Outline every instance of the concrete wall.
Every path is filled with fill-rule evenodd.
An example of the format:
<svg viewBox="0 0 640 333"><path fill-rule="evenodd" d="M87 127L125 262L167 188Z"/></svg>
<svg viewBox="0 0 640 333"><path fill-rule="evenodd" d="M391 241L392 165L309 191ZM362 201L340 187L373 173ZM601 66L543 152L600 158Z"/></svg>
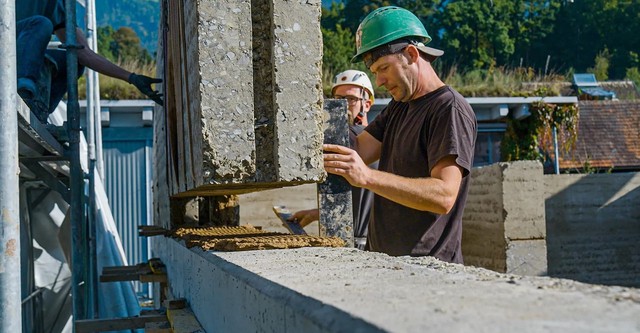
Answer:
<svg viewBox="0 0 640 333"><path fill-rule="evenodd" d="M541 164L533 161L520 161L508 163L499 163L484 167L472 169L469 194L463 217L463 233L462 246L465 264L487 268L495 271L526 275L544 275L547 271L543 190L543 173Z"/></svg>
<svg viewBox="0 0 640 333"><path fill-rule="evenodd" d="M162 237L153 237L154 253L165 263L172 295L186 299L201 325L208 332L490 332L632 332L640 330L640 289L595 286L572 281L545 277L528 277L498 273L483 269L444 263L432 257L391 257L383 254L344 248L312 248L234 252L205 252L196 248L188 249L175 240Z"/></svg>
<svg viewBox="0 0 640 333"><path fill-rule="evenodd" d="M614 174L568 175L544 175L547 239L549 275L593 283L622 285L640 287L640 184L640 173L618 173Z"/></svg>
<svg viewBox="0 0 640 333"><path fill-rule="evenodd" d="M162 124L156 135L164 135L156 149L165 163L156 166L158 172L167 174L168 189L159 189L174 197L214 196L244 193L271 188L319 182L326 178L322 163L322 93L321 76L322 38L320 28L320 1L243 0L201 1L163 0L163 41L162 70L166 88Z"/></svg>

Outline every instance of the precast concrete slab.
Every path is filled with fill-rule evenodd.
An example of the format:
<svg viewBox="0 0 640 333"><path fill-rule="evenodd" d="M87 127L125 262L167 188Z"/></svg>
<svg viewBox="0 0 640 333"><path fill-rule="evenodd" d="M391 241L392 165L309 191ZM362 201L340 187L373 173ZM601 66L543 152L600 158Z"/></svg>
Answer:
<svg viewBox="0 0 640 333"><path fill-rule="evenodd" d="M153 239L154 255L160 257L167 267L170 287L174 296L186 298L198 319L207 332L473 332L640 332L640 289L586 284L564 279L510 275L468 266L444 263L430 257L395 257L348 248L310 248L237 252L206 252L196 248L188 249L176 240L161 237Z"/></svg>

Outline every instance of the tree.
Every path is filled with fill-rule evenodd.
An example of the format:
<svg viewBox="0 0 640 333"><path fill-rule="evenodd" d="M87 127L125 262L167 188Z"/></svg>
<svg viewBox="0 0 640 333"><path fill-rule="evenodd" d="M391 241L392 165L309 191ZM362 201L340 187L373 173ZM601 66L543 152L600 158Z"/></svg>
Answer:
<svg viewBox="0 0 640 333"><path fill-rule="evenodd" d="M623 78L627 68L633 67L633 53L640 49L640 19L640 2L627 0L591 0L589 1L576 1L564 4L558 14L551 34L540 43L545 46L543 51L558 59L562 69L572 67L579 72L595 65L594 60L599 53L608 48L611 58L611 65L609 69L609 77L616 78ZM541 58L540 50L535 57Z"/></svg>
<svg viewBox="0 0 640 333"><path fill-rule="evenodd" d="M110 48L116 58L127 59L136 59L146 64L152 61L151 57L146 49L141 46L141 42L135 31L128 27L122 27L112 34L113 40L110 46Z"/></svg>
<svg viewBox="0 0 640 333"><path fill-rule="evenodd" d="M98 52L103 56L112 62L116 62L117 60L110 48L112 42L114 42L112 36L114 32L115 32L111 26L106 26L102 27L98 27L97 32L97 38Z"/></svg>

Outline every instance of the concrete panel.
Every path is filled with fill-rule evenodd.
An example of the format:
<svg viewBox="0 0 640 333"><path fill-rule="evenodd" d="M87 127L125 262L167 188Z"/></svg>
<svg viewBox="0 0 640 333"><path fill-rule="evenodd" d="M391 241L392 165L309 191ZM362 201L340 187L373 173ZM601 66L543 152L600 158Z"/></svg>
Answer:
<svg viewBox="0 0 640 333"><path fill-rule="evenodd" d="M202 154L201 160L196 159L194 165L195 169L202 169L202 178L198 179L195 185L229 183L241 183L253 179L255 171L255 155L253 105L252 29L250 0L224 0L222 1L186 1L185 3L197 4L197 16L186 17L185 21L198 22L198 34L196 60L187 62L189 73L199 73L199 84L200 100L194 99L193 102L200 112L191 124L195 127L201 127L201 136L196 136L191 140L202 143L201 149L193 149L197 155Z"/></svg>
<svg viewBox="0 0 640 333"><path fill-rule="evenodd" d="M322 61L323 49L322 36L320 28L321 2L301 0L294 1L266 0L272 2L273 14L273 62L272 67L274 82L274 97L277 150L273 151L277 159L278 181L286 182L314 180L318 182L325 178L322 155L323 132L322 127Z"/></svg>
<svg viewBox="0 0 640 333"><path fill-rule="evenodd" d="M640 251L637 243L640 235L640 173L618 173L614 174L569 175L546 175L544 179L546 191L547 240L549 271L550 275L594 283L634 286L640 286Z"/></svg>
<svg viewBox="0 0 640 333"><path fill-rule="evenodd" d="M482 269L444 263L430 257L397 257L345 248L314 248L236 252L206 252L196 249L187 249L174 240L156 236L153 240L155 255L160 257L167 267L170 287L174 296L186 298L206 332L423 332L432 331L455 332L536 332L551 331L574 332L631 332L640 330L640 289L596 286L562 279L508 275Z"/></svg>

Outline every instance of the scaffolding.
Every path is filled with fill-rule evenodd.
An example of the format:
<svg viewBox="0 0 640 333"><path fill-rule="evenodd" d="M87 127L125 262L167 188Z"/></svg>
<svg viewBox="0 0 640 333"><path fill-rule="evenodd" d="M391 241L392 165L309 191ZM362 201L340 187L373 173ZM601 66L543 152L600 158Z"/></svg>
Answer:
<svg viewBox="0 0 640 333"><path fill-rule="evenodd" d="M89 182L89 202L93 202L93 168L86 176L81 165L80 134L80 122L77 79L78 75L76 29L76 0L65 0L66 16L66 43L60 47L66 49L67 93L67 124L62 131L69 140L64 145L50 132L51 128L39 122L31 111L20 112L16 83L16 39L15 0L0 0L0 43L4 53L0 60L0 107L1 118L0 127L0 202L2 206L2 222L0 236L2 254L0 258L0 280L1 332L22 332L22 305L37 297L37 291L22 300L21 291L20 197L19 192L20 173L31 173L51 189L58 192L68 202L72 233L71 253L73 314L74 320L98 317L95 229L95 205L87 205L84 192L86 180ZM95 141L94 123L91 118L87 125L92 145ZM68 174L55 168L50 168L51 164L68 167ZM91 167L95 165L95 152L92 146L90 151ZM95 105L88 113L93 115L93 111L100 109ZM92 90L90 95L98 97L98 91ZM95 18L91 26L95 27ZM92 81L96 82L97 74Z"/></svg>

